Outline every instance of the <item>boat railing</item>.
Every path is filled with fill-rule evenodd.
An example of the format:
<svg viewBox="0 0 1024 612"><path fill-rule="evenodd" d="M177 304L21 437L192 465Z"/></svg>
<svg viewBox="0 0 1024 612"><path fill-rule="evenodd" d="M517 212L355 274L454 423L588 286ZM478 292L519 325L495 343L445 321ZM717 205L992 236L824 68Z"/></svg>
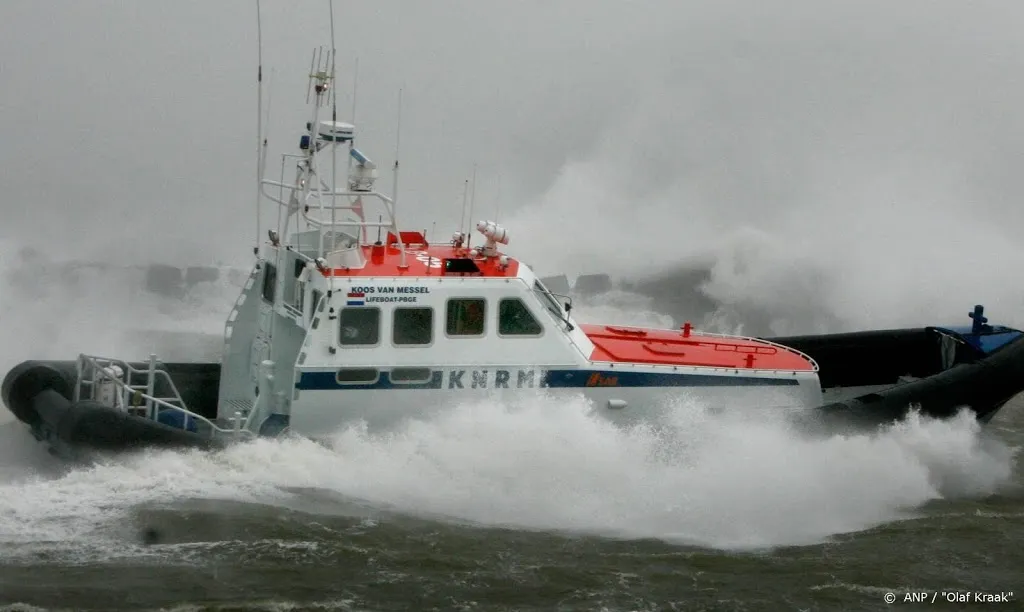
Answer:
<svg viewBox="0 0 1024 612"><path fill-rule="evenodd" d="M391 231L398 237L399 248L404 251L404 245L401 239L394 207L394 199L378 191L337 190L329 188L309 189L310 198L302 197L299 210L301 215L306 222L319 230L322 240L326 231L332 231L339 228L356 228L362 230L356 234L368 235L369 230L379 228ZM385 213L384 218L379 221L368 221L359 213L360 220L333 217L333 213L339 211L357 212L364 204L339 204L335 201L339 198L365 198L372 201L376 200L381 204ZM261 179L260 184L262 195L288 210L292 209L293 203L268 191L266 187L275 187L295 193L301 192L304 185L269 179ZM332 212L332 218L326 219L322 215ZM318 216L311 215L311 211L318 211ZM327 253L320 252L321 257ZM312 204L311 199L317 201Z"/></svg>
<svg viewBox="0 0 1024 612"><path fill-rule="evenodd" d="M166 370L158 368L156 354L151 354L146 368L139 368L123 360L99 356L80 354L76 363L77 379L74 391L74 403L86 398L110 404L113 408L130 413L144 411L146 418L159 422L159 415L162 410L170 410L183 415L183 428L189 418L211 438L236 438L244 436L251 437L252 433L242 428L243 420L240 412L235 412L233 428L220 427L211 420L188 409L172 378ZM155 395L159 382L164 382L171 395L160 397Z"/></svg>
<svg viewBox="0 0 1024 612"><path fill-rule="evenodd" d="M763 338L759 338L734 334L726 334L700 331L700 335L704 337L714 337L721 338L738 339L750 342L765 344L777 349L797 355L809 361L812 365L814 373L819 371L819 364L809 355L791 347L770 341Z"/></svg>

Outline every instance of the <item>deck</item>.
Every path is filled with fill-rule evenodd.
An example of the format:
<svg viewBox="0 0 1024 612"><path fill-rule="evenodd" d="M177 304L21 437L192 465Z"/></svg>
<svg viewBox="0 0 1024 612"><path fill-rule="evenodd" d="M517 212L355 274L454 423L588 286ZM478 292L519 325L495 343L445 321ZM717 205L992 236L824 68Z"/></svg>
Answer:
<svg viewBox="0 0 1024 612"><path fill-rule="evenodd" d="M796 351L783 346L751 338L734 337L669 330L656 330L614 326L580 324L581 328L596 347L590 359L596 362L629 363L725 368L734 369L795 371L814 371L816 366L813 361Z"/></svg>

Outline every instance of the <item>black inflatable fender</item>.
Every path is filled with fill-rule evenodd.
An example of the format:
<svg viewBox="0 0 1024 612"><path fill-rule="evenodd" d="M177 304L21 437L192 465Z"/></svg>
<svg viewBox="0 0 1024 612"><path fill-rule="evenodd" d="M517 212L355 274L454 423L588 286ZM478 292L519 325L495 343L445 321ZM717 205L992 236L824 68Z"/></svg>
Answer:
<svg viewBox="0 0 1024 612"><path fill-rule="evenodd" d="M72 400L75 381L69 379L67 373L49 364L38 361L25 361L12 368L5 377L0 388L0 397L4 403L18 419L34 428L41 426L41 418L33 406L33 398L44 390L51 389L58 393L70 402Z"/></svg>
<svg viewBox="0 0 1024 612"><path fill-rule="evenodd" d="M1011 342L997 351L975 362L961 364L933 376L819 407L820 412L888 420L898 419L907 413L913 404L920 404L923 413L940 418L952 417L960 407L969 407L981 420L987 420L1008 401L1024 390L1024 337Z"/></svg>
<svg viewBox="0 0 1024 612"><path fill-rule="evenodd" d="M4 379L0 393L5 404L18 419L30 426L34 435L54 447L77 447L101 450L126 450L144 446L189 447L209 449L223 448L223 441L200 436L144 417L129 414L96 401L85 399L73 404L72 399L77 377L75 362L52 362L26 361L13 368Z"/></svg>

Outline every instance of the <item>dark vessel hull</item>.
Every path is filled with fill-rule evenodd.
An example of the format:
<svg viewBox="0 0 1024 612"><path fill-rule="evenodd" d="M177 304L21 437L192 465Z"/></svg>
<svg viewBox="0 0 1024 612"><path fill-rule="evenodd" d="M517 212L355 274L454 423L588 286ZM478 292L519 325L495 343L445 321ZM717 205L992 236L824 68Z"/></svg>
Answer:
<svg viewBox="0 0 1024 612"><path fill-rule="evenodd" d="M970 409L980 421L987 422L1013 397L1024 391L1024 334L1014 328L986 326L979 307L973 314L981 323L971 328L953 328L931 327L806 336L777 337L770 340L806 353L820 365L819 377L826 402L814 413L814 418L830 428L841 425L870 426L902 419L912 410L934 418L949 418L962 409Z"/></svg>
<svg viewBox="0 0 1024 612"><path fill-rule="evenodd" d="M845 424L873 426L904 418L912 408L933 418L947 418L966 408L972 411L980 421L987 422L1013 397L1024 390L1024 343L1020 342L1021 331L1006 327L988 325L981 306L975 306L970 327L925 327L814 335L780 336L754 332L757 337L799 350L813 358L820 367L819 375L824 403L806 419L829 429ZM616 288L639 294L652 300L651 307L657 312L706 318L724 306L705 295L702 286L711 279L711 262L695 260L662 275L636 283L615 283L607 273L580 276L572 284L564 274L541 279L554 292L592 299ZM774 313L762 311L756 305L740 310L746 328L766 330ZM829 320L826 314L814 313L815 322L836 325L838 321Z"/></svg>
<svg viewBox="0 0 1024 612"><path fill-rule="evenodd" d="M0 392L3 402L18 419L29 426L34 436L46 444L52 452L66 459L84 459L96 453L118 453L148 447L216 449L224 446L220 441L198 433L185 422L175 423L171 415L157 420L142 415L120 410L90 399L74 401L74 390L77 380L76 361L25 361L10 370L5 377ZM215 415L220 364L176 364L160 364L158 368L166 370L181 390L183 398L192 409L203 416ZM158 386L154 391L158 394L168 392ZM133 364L142 367L146 364Z"/></svg>

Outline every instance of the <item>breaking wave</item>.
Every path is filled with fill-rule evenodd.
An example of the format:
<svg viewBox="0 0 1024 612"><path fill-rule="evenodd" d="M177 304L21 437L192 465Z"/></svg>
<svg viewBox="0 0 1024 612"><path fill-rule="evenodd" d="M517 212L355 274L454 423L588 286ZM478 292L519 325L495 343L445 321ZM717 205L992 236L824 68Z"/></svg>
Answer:
<svg viewBox="0 0 1024 612"><path fill-rule="evenodd" d="M322 500L309 510L303 501L312 489L400 513L479 525L583 533L622 538L651 538L716 548L743 549L816 543L836 534L860 530L905 516L934 499L991 494L1012 479L1014 450L984 434L969 413L943 423L915 416L879 432L811 439L797 434L777 412L713 410L679 397L672 419L660 427L619 428L594 415L587 401L555 401L540 395L513 403L473 402L458 404L435 420L411 422L387 435L372 435L357 427L338 432L326 446L304 440L258 440L217 453L152 451L65 472L41 473L36 467L2 475L0 490L0 555L13 559L56 553L67 561L147 554L124 526L138 507L205 498L277 505L323 513ZM29 436L23 429L6 427L7 442Z"/></svg>

